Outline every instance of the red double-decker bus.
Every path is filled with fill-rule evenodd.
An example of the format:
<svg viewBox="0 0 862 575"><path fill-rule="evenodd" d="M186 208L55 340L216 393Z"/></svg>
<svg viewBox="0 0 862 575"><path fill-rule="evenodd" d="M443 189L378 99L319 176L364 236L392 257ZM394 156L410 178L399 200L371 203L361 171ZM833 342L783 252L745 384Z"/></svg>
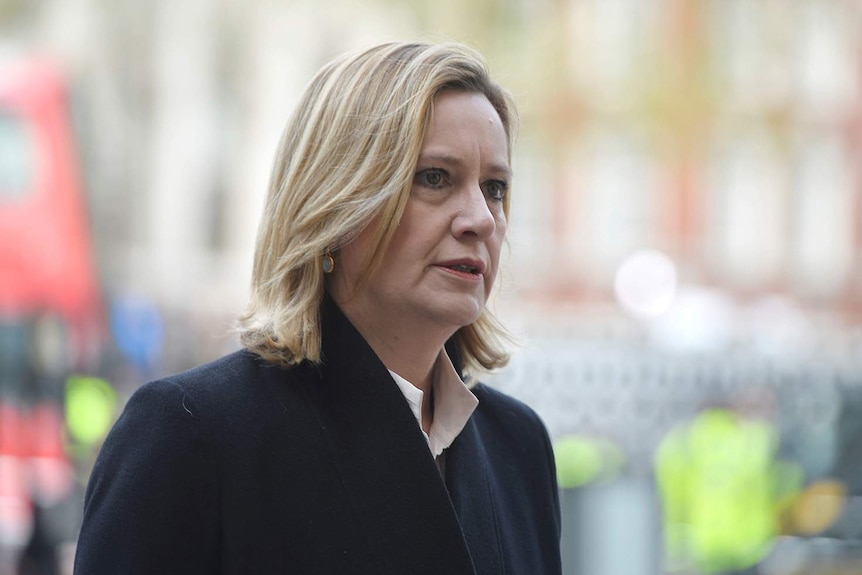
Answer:
<svg viewBox="0 0 862 575"><path fill-rule="evenodd" d="M99 316L99 299L88 224L73 141L66 89L62 76L48 62L23 59L3 64L0 76L0 315L7 320L29 316L56 314L76 338L88 337L82 330L92 329Z"/></svg>

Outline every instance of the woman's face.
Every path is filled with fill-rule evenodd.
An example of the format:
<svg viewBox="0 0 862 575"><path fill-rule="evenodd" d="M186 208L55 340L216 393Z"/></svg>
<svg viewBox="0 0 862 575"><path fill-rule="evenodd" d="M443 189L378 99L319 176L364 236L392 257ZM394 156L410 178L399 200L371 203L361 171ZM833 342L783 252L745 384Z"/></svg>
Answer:
<svg viewBox="0 0 862 575"><path fill-rule="evenodd" d="M337 253L330 291L354 323L383 328L418 329L443 327L452 332L477 320L491 291L498 268L500 251L507 224L502 201L509 188L511 177L507 137L499 116L484 94L447 90L435 96L432 113L415 170L411 194L398 227L378 269L360 288L353 289L369 256L371 232L364 232Z"/></svg>

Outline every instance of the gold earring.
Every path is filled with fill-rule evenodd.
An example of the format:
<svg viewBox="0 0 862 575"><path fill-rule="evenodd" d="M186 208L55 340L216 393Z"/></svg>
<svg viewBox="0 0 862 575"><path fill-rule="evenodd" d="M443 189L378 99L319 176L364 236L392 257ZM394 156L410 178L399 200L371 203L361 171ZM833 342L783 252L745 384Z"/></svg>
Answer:
<svg viewBox="0 0 862 575"><path fill-rule="evenodd" d="M328 274L334 271L335 265L334 258L333 258L329 249L325 253L322 258L322 269L325 274Z"/></svg>

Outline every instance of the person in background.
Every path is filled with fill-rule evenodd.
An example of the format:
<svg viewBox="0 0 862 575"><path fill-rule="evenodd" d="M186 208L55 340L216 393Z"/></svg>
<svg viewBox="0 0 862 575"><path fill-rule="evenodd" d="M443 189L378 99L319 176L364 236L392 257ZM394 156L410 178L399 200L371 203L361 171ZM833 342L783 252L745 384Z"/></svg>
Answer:
<svg viewBox="0 0 862 575"><path fill-rule="evenodd" d="M16 575L60 575L61 572L57 542L49 531L46 519L46 510L40 505L34 502L33 511L33 528L29 539L18 558Z"/></svg>
<svg viewBox="0 0 862 575"><path fill-rule="evenodd" d="M506 364L505 332L486 306L497 272L509 213L516 111L508 92L491 80L479 54L458 44L389 43L337 59L323 68L310 83L285 130L277 154L257 240L250 303L241 321L241 350L209 364L144 385L132 397L105 442L88 485L75 565L77 574L270 574L553 575L561 573L559 502L551 444L542 422L530 408L470 377Z"/></svg>

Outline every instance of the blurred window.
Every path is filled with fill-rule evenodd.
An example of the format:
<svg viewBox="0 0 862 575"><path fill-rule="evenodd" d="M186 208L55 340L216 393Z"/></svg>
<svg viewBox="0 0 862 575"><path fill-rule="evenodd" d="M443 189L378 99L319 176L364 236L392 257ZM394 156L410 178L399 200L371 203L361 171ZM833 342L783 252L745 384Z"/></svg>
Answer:
<svg viewBox="0 0 862 575"><path fill-rule="evenodd" d="M784 254L785 204L787 200L784 184L786 175L781 150L770 132L761 126L753 126L745 132L737 134L716 146L709 169L709 176L705 233L709 264L727 283L740 287L762 286L773 280L781 270Z"/></svg>
<svg viewBox="0 0 862 575"><path fill-rule="evenodd" d="M11 321L0 318L0 397L17 396L23 387L28 375L30 359L30 334L24 322Z"/></svg>
<svg viewBox="0 0 862 575"><path fill-rule="evenodd" d="M32 179L32 145L27 133L25 124L18 116L6 111L0 111L0 199L15 199L26 195L30 187Z"/></svg>
<svg viewBox="0 0 862 575"><path fill-rule="evenodd" d="M853 271L856 218L852 166L845 149L842 134L835 132L818 134L808 130L800 130L797 139L798 150L793 168L793 184L795 196L791 245L794 278L798 287L808 294L825 297L836 297L845 289Z"/></svg>
<svg viewBox="0 0 862 575"><path fill-rule="evenodd" d="M634 250L657 243L657 195L660 189L655 160L648 147L648 142L640 134L607 132L598 134L590 144L592 149L587 151L588 156L582 160L587 193L581 220L576 228L588 234L589 253L584 255L594 272L610 284L621 259Z"/></svg>
<svg viewBox="0 0 862 575"><path fill-rule="evenodd" d="M809 1L801 3L803 9L799 11L798 35L794 43L797 50L794 60L797 67L796 74L801 101L809 113L828 116L852 106L856 96L855 65L856 44L853 35L853 17L840 4Z"/></svg>
<svg viewBox="0 0 862 575"><path fill-rule="evenodd" d="M787 47L786 38L792 25L794 11L783 5L775 6L765 2L751 2L747 0L710 0L705 18L709 30L713 65L726 86L723 92L727 100L723 103L723 107L739 113L761 112L777 106L783 106L792 88L792 56Z"/></svg>

